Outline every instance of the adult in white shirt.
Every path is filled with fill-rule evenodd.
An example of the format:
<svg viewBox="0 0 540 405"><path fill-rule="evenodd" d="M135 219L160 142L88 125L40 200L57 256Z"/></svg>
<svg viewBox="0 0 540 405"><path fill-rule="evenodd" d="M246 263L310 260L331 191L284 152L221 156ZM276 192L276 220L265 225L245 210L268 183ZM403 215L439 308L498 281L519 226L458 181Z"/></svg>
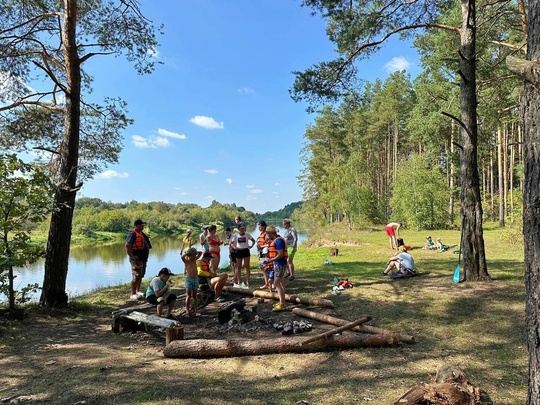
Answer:
<svg viewBox="0 0 540 405"><path fill-rule="evenodd" d="M249 288L250 280L250 258L251 254L250 249L255 245L255 239L250 234L245 231L245 227L243 223L240 223L238 229L238 233L234 234L231 240L231 246L234 252L234 255L236 259L236 263L235 274L233 278L233 286L236 287ZM242 283L242 266L244 266L246 273L246 283Z"/></svg>

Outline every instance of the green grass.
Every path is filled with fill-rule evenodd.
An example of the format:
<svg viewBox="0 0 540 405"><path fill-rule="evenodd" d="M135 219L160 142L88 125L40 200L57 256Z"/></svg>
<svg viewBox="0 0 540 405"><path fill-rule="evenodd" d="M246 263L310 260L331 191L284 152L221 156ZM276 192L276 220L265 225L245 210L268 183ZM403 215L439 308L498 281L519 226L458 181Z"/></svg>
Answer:
<svg viewBox="0 0 540 405"><path fill-rule="evenodd" d="M523 404L527 391L527 351L524 318L523 252L522 239L516 232L488 224L484 232L488 269L493 281L453 284L452 276L458 260L458 254L420 250L428 233L404 230L400 233L407 244L415 247L411 252L422 275L404 280L390 281L379 274L392 254L383 227L359 231L350 231L336 227L320 233L300 247L296 257L297 280L287 283L287 293L331 299L335 304L335 310L315 309L351 321L367 315L372 317L371 325L415 336L416 344L379 348L366 348L316 353L284 354L208 359L164 359L158 350L138 345L126 335L113 335L106 326L111 311L124 305L129 292L129 284L104 288L72 300L70 311L58 312L60 326L50 327L32 336L25 336L24 323L5 333L1 347L6 355L0 358L0 368L5 370L22 369L24 373L12 373L0 379L0 386L18 386L20 394L37 393L50 398L64 394L61 404L73 403L83 399L95 403L150 404L191 404L194 392L200 404L289 404L304 401L314 404L342 404L347 403L390 404L416 384L431 381L439 367L448 362L460 366L472 382L486 390L495 404ZM334 275L351 280L355 287L336 296L331 293ZM73 326L76 322L88 331L82 333L75 327L74 339L57 340L48 334ZM458 244L459 231L428 232L434 238L440 236L445 244ZM70 399L65 398L63 377L71 364L82 364L81 368L70 372ZM53 355L60 365L47 367L48 383L42 384L43 373L31 371L42 369L47 360ZM340 249L337 257L329 256L332 246ZM173 279L178 289L183 284L180 276ZM106 372L98 371L105 364L113 368ZM37 347L36 353L27 353L27 347ZM41 350L42 341L48 342L47 350ZM62 341L75 344L62 348ZM326 259L332 260L333 264L324 265Z"/></svg>

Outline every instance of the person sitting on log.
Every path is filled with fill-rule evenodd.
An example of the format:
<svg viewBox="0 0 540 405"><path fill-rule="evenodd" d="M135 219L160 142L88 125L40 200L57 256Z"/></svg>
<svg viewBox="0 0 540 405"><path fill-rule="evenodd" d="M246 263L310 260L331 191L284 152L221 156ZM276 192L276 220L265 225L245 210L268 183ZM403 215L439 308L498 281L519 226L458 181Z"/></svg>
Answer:
<svg viewBox="0 0 540 405"><path fill-rule="evenodd" d="M221 296L222 290L226 282L228 277L228 273L222 273L218 274L210 268L210 262L212 258L212 254L209 252L205 252L202 257L202 259L197 261L198 276L202 277L206 277L210 278L210 282L214 290L215 294L215 298L216 302L223 302L227 300Z"/></svg>
<svg viewBox="0 0 540 405"><path fill-rule="evenodd" d="M146 292L146 301L156 306L157 316L162 317L163 308L165 305L167 309L166 313L166 317L173 320L172 311L176 302L177 296L171 292L169 280L171 275L173 275L170 269L164 267L159 271L158 275L151 280Z"/></svg>

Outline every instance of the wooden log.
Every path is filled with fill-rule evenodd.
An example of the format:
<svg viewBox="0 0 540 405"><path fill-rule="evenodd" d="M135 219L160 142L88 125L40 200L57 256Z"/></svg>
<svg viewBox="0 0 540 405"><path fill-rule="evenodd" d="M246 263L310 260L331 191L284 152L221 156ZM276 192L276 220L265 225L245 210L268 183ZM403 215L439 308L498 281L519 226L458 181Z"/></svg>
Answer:
<svg viewBox="0 0 540 405"><path fill-rule="evenodd" d="M171 342L176 340L180 340L184 338L183 329L183 327L179 326L174 326L167 329L166 330L166 345L170 344Z"/></svg>
<svg viewBox="0 0 540 405"><path fill-rule="evenodd" d="M307 310L300 308L293 308L292 312L296 315L339 326L346 325L349 321L323 314L312 311ZM415 338L409 334L396 333L390 330L386 329L379 328L367 325L361 325L355 326L352 330L366 333L375 334L397 334L400 338L401 341L406 343L411 344L415 343Z"/></svg>
<svg viewBox="0 0 540 405"><path fill-rule="evenodd" d="M289 302L307 305L320 306L325 307L334 308L334 304L331 300L318 298L306 298L295 296L296 295L285 294L285 300ZM225 286L223 290L239 294L249 295L251 296L270 299L278 300L279 298L278 294L270 291L264 290L255 290L239 288L237 287Z"/></svg>
<svg viewBox="0 0 540 405"><path fill-rule="evenodd" d="M335 334L354 328L354 327L366 322L369 321L368 317L364 317L355 321L331 330L317 335L310 338L299 343L302 345L313 342L318 340L327 338Z"/></svg>
<svg viewBox="0 0 540 405"><path fill-rule="evenodd" d="M327 339L317 341L300 346L299 339L289 337L252 340L212 340L204 339L176 340L167 345L163 352L165 357L172 358L196 358L225 357L297 352L318 351L335 348L379 347L397 344L399 340L397 336L392 334L367 335L363 334L346 333L339 335L333 335Z"/></svg>
<svg viewBox="0 0 540 405"><path fill-rule="evenodd" d="M135 311L132 312L123 316L123 317L129 319L146 324L150 325L164 328L168 328L174 326L181 326L181 324L178 320L164 318Z"/></svg>
<svg viewBox="0 0 540 405"><path fill-rule="evenodd" d="M112 312L112 314L113 318L125 315L134 311L145 309L153 308L154 306L151 304L146 302L146 303L125 308L121 308Z"/></svg>

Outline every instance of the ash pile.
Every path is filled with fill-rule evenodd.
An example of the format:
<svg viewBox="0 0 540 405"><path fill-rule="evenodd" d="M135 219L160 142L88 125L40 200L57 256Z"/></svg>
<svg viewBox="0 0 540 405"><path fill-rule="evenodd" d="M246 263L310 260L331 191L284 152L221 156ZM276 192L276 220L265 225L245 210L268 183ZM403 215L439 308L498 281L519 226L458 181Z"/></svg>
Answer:
<svg viewBox="0 0 540 405"><path fill-rule="evenodd" d="M221 330L227 332L245 333L272 329L272 324L257 314L258 310L257 306L246 305L245 299L239 299L221 308L218 314L218 320Z"/></svg>

